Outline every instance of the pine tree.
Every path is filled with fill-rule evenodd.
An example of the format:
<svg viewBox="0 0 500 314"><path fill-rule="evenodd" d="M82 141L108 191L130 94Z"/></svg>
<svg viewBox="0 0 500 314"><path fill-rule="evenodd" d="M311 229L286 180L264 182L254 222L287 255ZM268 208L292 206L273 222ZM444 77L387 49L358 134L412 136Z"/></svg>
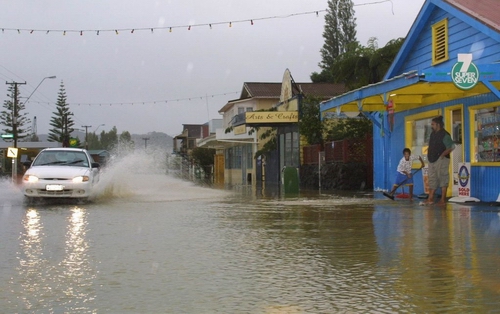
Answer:
<svg viewBox="0 0 500 314"><path fill-rule="evenodd" d="M69 106L67 103L67 98L63 82L61 81L60 89L58 95L56 106L56 112L54 112L49 125L53 127L49 131L48 141L53 142L61 142L65 148L69 146L69 137L73 130L74 122L71 117L74 114L69 110Z"/></svg>
<svg viewBox="0 0 500 314"><path fill-rule="evenodd" d="M4 133L9 134L13 134L14 138L13 141L20 140L30 135L31 129L31 120L27 117L28 113L23 113L23 110L25 110L25 104L18 101L20 93L18 89L15 88L15 83L9 86L7 95L8 99L4 101L3 106L4 110L0 112L0 124L4 125L6 128L2 129ZM17 101L17 106L13 107Z"/></svg>
<svg viewBox="0 0 500 314"><path fill-rule="evenodd" d="M336 61L337 57L349 51L358 45L356 37L356 21L354 14L353 4L352 0L328 0L328 6L327 13L325 16L325 26L323 34L325 42L321 50L322 60L319 66L325 71L331 70Z"/></svg>

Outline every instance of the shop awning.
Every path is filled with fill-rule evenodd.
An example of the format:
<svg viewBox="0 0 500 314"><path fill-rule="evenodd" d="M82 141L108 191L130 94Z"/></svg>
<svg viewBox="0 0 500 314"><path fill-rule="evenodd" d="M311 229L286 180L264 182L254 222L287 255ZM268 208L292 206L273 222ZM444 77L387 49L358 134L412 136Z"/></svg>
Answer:
<svg viewBox="0 0 500 314"><path fill-rule="evenodd" d="M402 111L443 102L493 92L500 100L500 64L487 65L479 66L480 76L478 83L472 88L468 90L459 89L452 81L450 73L433 71L425 71L421 73L414 71L374 84L369 85L356 90L354 90L321 103L321 112L361 112L383 111L387 109L387 104L392 101L395 112Z"/></svg>

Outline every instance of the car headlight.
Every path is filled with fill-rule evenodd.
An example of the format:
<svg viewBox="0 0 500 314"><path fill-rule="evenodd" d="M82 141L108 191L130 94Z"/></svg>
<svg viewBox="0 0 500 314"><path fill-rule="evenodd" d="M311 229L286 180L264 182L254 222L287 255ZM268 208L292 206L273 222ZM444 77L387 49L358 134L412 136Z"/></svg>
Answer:
<svg viewBox="0 0 500 314"><path fill-rule="evenodd" d="M39 178L33 175L24 175L23 177L23 181L27 182L32 183L38 182Z"/></svg>
<svg viewBox="0 0 500 314"><path fill-rule="evenodd" d="M85 182L89 181L89 176L80 176L73 178L72 182L74 183L78 183Z"/></svg>

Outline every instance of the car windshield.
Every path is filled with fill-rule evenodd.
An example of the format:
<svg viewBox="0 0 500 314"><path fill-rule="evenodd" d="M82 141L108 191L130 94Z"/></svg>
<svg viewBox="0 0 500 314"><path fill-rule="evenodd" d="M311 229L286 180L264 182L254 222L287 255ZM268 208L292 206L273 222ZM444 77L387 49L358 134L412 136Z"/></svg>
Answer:
<svg viewBox="0 0 500 314"><path fill-rule="evenodd" d="M33 166L44 166L57 165L72 166L89 167L89 161L85 153L83 152L56 151L55 151L44 151L39 154L33 164Z"/></svg>

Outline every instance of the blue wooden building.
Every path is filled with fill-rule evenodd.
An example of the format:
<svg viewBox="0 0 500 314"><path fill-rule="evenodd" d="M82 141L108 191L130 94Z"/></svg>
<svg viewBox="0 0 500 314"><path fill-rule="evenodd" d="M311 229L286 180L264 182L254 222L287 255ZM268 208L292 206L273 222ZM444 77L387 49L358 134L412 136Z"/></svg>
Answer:
<svg viewBox="0 0 500 314"><path fill-rule="evenodd" d="M403 45L382 82L357 89L321 103L322 114L329 111L344 112L361 112L374 122L374 190L391 190L397 165L402 156L402 148L409 147L415 155L420 155L425 158L429 138L431 119L439 115L444 117L446 130L451 134L456 146L451 157L450 170L450 184L447 197L456 196L456 191L465 179L471 196L483 201L492 202L500 199L500 0L426 0L407 36ZM426 192L425 177L418 175L415 179L415 195ZM467 172L462 171L465 164ZM420 163L415 163L416 169Z"/></svg>

